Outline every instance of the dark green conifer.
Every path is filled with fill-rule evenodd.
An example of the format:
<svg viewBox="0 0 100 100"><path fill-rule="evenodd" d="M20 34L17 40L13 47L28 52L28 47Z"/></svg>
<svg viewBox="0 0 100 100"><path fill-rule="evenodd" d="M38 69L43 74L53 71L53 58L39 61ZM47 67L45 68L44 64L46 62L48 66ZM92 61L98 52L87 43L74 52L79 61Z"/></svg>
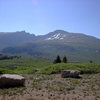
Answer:
<svg viewBox="0 0 100 100"><path fill-rule="evenodd" d="M67 63L68 61L66 56L64 56L63 61L63 63Z"/></svg>
<svg viewBox="0 0 100 100"><path fill-rule="evenodd" d="M56 64L57 63L61 63L61 60L59 54L54 61L53 63Z"/></svg>

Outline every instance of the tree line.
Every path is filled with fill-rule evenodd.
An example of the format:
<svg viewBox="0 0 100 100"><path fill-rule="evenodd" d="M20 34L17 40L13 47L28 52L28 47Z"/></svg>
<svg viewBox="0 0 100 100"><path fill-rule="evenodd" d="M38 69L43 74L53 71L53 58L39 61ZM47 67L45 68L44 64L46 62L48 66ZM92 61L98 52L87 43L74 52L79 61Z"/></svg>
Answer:
<svg viewBox="0 0 100 100"><path fill-rule="evenodd" d="M65 55L61 61L61 59L59 55L58 55L54 61L53 62L54 64L63 62L64 63L68 63L68 60L66 56Z"/></svg>
<svg viewBox="0 0 100 100"><path fill-rule="evenodd" d="M4 60L17 58L21 58L21 56L11 56L0 54L0 60Z"/></svg>

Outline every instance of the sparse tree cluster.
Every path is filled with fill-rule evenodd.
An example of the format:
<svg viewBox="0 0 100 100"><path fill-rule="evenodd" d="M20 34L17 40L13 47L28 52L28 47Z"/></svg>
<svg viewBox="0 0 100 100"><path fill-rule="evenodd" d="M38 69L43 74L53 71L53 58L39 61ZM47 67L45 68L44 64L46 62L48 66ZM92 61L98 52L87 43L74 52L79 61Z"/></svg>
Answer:
<svg viewBox="0 0 100 100"><path fill-rule="evenodd" d="M21 58L21 56L11 56L0 54L0 60L4 60L17 58Z"/></svg>
<svg viewBox="0 0 100 100"><path fill-rule="evenodd" d="M58 55L54 61L53 63L55 63L53 64L64 62L62 63L67 63L68 61L66 56L65 55L61 61L61 59L59 55Z"/></svg>

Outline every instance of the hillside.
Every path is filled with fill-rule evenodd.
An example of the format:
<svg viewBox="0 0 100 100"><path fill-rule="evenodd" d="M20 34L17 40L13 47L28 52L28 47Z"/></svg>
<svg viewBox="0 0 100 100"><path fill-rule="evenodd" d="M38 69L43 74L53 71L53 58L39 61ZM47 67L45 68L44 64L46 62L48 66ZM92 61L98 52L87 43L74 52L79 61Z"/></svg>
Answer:
<svg viewBox="0 0 100 100"><path fill-rule="evenodd" d="M77 62L82 61L86 62L92 60L96 62L100 62L100 39L94 38L96 37L88 36L83 34L75 33L71 33L61 30L56 30L56 31L48 33L49 34L38 36L33 36L36 38L32 40L34 41L30 43L19 44L21 45L17 46L6 48L2 50L3 53L16 54L25 54L33 56L37 56L51 59L52 58L56 57L57 54L58 56L58 53L61 57L62 56L66 55L70 61L75 61Z"/></svg>
<svg viewBox="0 0 100 100"><path fill-rule="evenodd" d="M0 32L0 49L11 46L15 46L23 43L29 42L33 42L35 39L35 35L34 34L30 34L24 31L18 31L16 32Z"/></svg>

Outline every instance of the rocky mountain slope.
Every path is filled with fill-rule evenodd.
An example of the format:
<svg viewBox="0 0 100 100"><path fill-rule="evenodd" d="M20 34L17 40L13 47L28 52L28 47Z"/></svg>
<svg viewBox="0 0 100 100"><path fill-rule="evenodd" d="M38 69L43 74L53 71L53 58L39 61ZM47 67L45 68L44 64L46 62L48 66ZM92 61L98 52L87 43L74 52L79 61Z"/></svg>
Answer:
<svg viewBox="0 0 100 100"><path fill-rule="evenodd" d="M98 62L100 61L100 39L96 38L92 36L88 36L83 34L75 33L71 33L61 30L56 30L56 31L48 33L49 34L37 36L26 33L24 32L23 34L26 36L22 36L22 33L21 35L22 37L19 36L21 43L17 42L16 41L17 45L16 47L14 43L13 45L15 46L11 47L5 48L1 51L4 53L15 54L25 54L33 56L38 56L48 58L53 58L57 56L55 55L59 55L58 54L62 56L66 55L69 59L69 60L74 61L87 61L92 60ZM20 39L24 37L24 39ZM21 45L18 45L19 44Z"/></svg>

